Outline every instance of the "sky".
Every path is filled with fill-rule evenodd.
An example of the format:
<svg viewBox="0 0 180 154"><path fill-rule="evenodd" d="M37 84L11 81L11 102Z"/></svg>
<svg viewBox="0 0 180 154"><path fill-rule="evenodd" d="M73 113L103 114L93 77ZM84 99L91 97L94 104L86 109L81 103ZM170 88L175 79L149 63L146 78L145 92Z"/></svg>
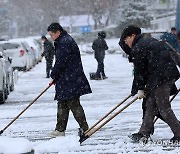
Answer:
<svg viewBox="0 0 180 154"><path fill-rule="evenodd" d="M49 133L54 130L56 122L57 102L53 100L54 96L54 86L47 90L43 95L0 136L0 153L7 154L29 153L33 149L35 154L51 153L64 154L108 154L135 153L142 154L147 153L154 154L173 154L180 153L180 147L173 147L169 145L164 146L173 135L168 125L160 120L159 119L155 125L155 132L152 138L153 142L145 146L144 145L132 142L128 135L137 132L141 125L142 117L141 100L136 101L126 109L80 145L79 143L78 130L79 127L71 112L69 119L65 137L50 138ZM107 53L105 59L105 72L108 77L106 80L89 80L89 73L96 71L97 63L93 54L83 54L81 56L85 73L88 79L93 92L92 94L85 95L81 97L81 103L84 109L89 126L91 126L101 118L130 94L132 81L133 80L132 71L133 68L126 58L122 57L121 51L118 48L118 39L107 40L109 46L117 51L116 53L112 54ZM44 60L28 72L18 72L19 77L14 90L9 96L5 104L0 105L0 127L1 130L34 99L46 88L51 80L46 78L45 69L45 58ZM172 107L177 117L180 119L180 96L178 95L172 103ZM125 104L131 101L134 97L127 99ZM180 87L180 82L177 80L177 86ZM116 111L120 110L123 106L122 104ZM87 49L85 45L83 49ZM162 143L162 138L165 143Z"/></svg>

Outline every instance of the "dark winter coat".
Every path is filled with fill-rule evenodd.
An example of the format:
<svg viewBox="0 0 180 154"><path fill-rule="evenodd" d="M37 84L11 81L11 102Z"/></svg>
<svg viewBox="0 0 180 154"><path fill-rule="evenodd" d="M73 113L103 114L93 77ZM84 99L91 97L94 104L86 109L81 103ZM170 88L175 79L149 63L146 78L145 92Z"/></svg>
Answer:
<svg viewBox="0 0 180 154"><path fill-rule="evenodd" d="M46 40L44 43L44 51L41 56L45 56L45 59L48 61L52 61L54 57L55 51L53 50L55 50L53 45L50 41Z"/></svg>
<svg viewBox="0 0 180 154"><path fill-rule="evenodd" d="M166 82L175 79L175 80L179 79L180 75L178 70L170 55L170 52L164 47L164 43L161 42L153 38L143 38L143 35L137 35L134 40L132 45L131 52L132 59L134 66L134 78L132 88L132 92L131 90L132 96L136 94L138 90L144 90L146 87L147 95L153 90L153 89Z"/></svg>
<svg viewBox="0 0 180 154"><path fill-rule="evenodd" d="M95 59L97 59L97 61L100 61L104 59L105 55L105 50L108 50L108 47L106 41L100 36L99 35L97 39L93 41L92 48L95 52Z"/></svg>
<svg viewBox="0 0 180 154"><path fill-rule="evenodd" d="M51 78L55 80L55 88L56 92L55 99L59 101L62 100L67 100L78 97L82 95L87 94L92 92L90 86L86 77L83 70L79 49L76 43L72 37L65 31L63 31L59 38L58 37L55 41L55 50L56 60L53 68L51 74Z"/></svg>
<svg viewBox="0 0 180 154"><path fill-rule="evenodd" d="M165 33L160 37L163 41L167 41L172 47L176 49L178 44L176 36L176 34L172 34L167 32ZM164 46L168 49L169 49L171 48L167 45Z"/></svg>
<svg viewBox="0 0 180 154"><path fill-rule="evenodd" d="M176 47L176 51L180 54L180 40L179 40Z"/></svg>

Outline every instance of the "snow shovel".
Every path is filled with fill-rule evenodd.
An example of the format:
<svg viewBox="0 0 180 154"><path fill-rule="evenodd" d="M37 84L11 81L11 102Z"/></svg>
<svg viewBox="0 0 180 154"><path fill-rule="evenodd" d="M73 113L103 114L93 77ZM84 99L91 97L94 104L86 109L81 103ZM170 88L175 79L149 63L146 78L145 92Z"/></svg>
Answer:
<svg viewBox="0 0 180 154"><path fill-rule="evenodd" d="M128 99L131 97L131 94L128 96L116 106L104 116L92 126L87 130L84 132L86 134L91 130L102 121L115 110Z"/></svg>
<svg viewBox="0 0 180 154"><path fill-rule="evenodd" d="M128 107L130 105L135 102L138 98L137 97L135 98L124 106L124 107L120 109L120 110L110 117L105 121L98 127L93 130L94 131L89 132L91 128L92 131L92 127L85 132L84 132L80 129L79 135L80 137L80 141L79 139L80 144L90 137L91 136L106 124L115 117ZM126 98L125 97L126 101L131 95L129 96ZM103 120L101 120L100 119L97 123L99 124L101 122L98 122ZM121 104L123 104L121 103L125 101L124 100L120 103ZM114 112L115 108L114 111L112 108L111 112L113 110ZM109 114L107 116L103 116L106 117L109 115ZM101 118L103 119L105 118ZM90 133L87 133L88 132Z"/></svg>
<svg viewBox="0 0 180 154"><path fill-rule="evenodd" d="M15 121L28 109L40 96L45 92L54 84L54 80L50 83L49 83L48 87L43 90L30 104L22 111L8 124L5 128L0 131L0 136L13 122L14 124L14 120Z"/></svg>
<svg viewBox="0 0 180 154"><path fill-rule="evenodd" d="M175 97L176 97L180 90L179 88L178 91L174 94L170 100L170 104L172 102ZM158 117L155 117L154 122L153 120L154 125L155 123L158 119Z"/></svg>

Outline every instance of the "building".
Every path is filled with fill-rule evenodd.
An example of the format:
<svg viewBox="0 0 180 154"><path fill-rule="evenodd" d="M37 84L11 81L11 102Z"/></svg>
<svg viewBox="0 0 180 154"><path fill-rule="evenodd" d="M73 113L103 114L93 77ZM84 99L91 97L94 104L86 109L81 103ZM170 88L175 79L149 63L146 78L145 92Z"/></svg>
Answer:
<svg viewBox="0 0 180 154"><path fill-rule="evenodd" d="M59 18L59 22L65 30L66 29L68 32L73 33L86 33L90 32L95 29L94 28L95 23L92 15L74 15L70 16L62 16ZM100 20L102 20L102 23L105 23L105 19L104 18Z"/></svg>
<svg viewBox="0 0 180 154"><path fill-rule="evenodd" d="M176 14L175 12L171 12L173 13L166 14L159 16L158 15L155 19L151 20L150 25L151 23L151 29L156 30L168 31L172 28L170 27L175 27Z"/></svg>

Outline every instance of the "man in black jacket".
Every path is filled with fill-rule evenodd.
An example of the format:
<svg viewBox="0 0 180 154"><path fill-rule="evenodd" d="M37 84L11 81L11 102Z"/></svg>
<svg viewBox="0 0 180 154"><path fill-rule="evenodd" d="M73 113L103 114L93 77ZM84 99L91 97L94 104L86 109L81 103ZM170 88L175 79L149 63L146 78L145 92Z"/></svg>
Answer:
<svg viewBox="0 0 180 154"><path fill-rule="evenodd" d="M92 48L95 51L94 56L98 63L98 65L96 73L96 79L105 79L107 78L104 71L104 62L105 54L105 50L108 50L108 47L106 41L104 40L106 36L106 33L103 31L102 31L98 33L98 37L97 39L93 41Z"/></svg>
<svg viewBox="0 0 180 154"><path fill-rule="evenodd" d="M45 37L47 36L42 36L41 39L43 42L44 51L43 52L41 55L43 57L44 55L46 62L46 76L47 74L46 78L49 78L50 76L50 70L52 69L52 65L54 57L54 53L55 55L54 51L54 47L52 43Z"/></svg>
<svg viewBox="0 0 180 154"><path fill-rule="evenodd" d="M80 127L85 132L88 128L84 111L80 103L80 96L83 95L87 94L92 92L90 86L86 77L84 73L80 55L80 52L78 46L72 37L63 29L59 23L52 23L47 29L51 37L55 42L55 54L56 58L55 63L50 76L55 84L55 92L56 90L55 98L58 102L57 121L57 122L55 130L50 134L55 137L56 136L64 136L68 120L69 115L69 111L71 110L74 116Z"/></svg>
<svg viewBox="0 0 180 154"><path fill-rule="evenodd" d="M154 117L158 114L162 117L165 122L169 125L174 135L171 141L180 141L180 124L172 110L169 100L170 92L171 88L175 81L179 79L180 75L178 70L170 55L170 51L165 48L163 43L155 39L150 37L145 39L141 33L140 35L140 28L134 26L130 26L125 28L122 34L121 38L124 42L130 49L129 54L134 65L134 78L131 93L132 95L136 95L140 99L145 97L144 91L146 91L146 109L141 127L139 131L139 136L135 136L134 140L139 140L143 137L148 138L150 134L153 124Z"/></svg>

